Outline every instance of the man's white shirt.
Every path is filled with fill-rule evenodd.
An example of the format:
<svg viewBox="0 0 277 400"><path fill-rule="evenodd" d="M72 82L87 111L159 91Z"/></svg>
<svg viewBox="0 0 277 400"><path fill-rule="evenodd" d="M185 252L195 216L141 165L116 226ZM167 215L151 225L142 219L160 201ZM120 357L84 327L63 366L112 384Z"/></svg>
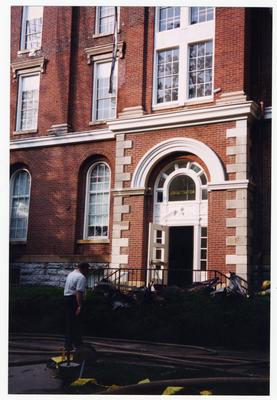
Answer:
<svg viewBox="0 0 277 400"><path fill-rule="evenodd" d="M84 292L85 292L86 284L86 279L84 275L81 272L74 270L67 277L64 290L64 296L68 296L75 295L77 291Z"/></svg>

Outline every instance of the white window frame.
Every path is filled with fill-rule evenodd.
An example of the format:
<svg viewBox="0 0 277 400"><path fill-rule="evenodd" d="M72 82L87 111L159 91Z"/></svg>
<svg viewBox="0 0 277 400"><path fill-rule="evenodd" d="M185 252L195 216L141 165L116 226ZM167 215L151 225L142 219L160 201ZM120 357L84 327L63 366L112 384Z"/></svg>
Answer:
<svg viewBox="0 0 277 400"><path fill-rule="evenodd" d="M158 103L158 88L157 84L158 80L158 56L159 52L171 50L178 49L178 91L178 99L179 99L180 83L179 85L180 71L180 51L179 47L171 47L173 48L160 49L156 51L156 59L155 61L157 66L156 71L156 73L154 85L156 88L156 92L155 90L156 96L156 102L159 106L162 105L170 103L171 104L178 104L179 102L179 100L171 100L173 101L167 102L163 101L165 102Z"/></svg>
<svg viewBox="0 0 277 400"><path fill-rule="evenodd" d="M9 228L10 234L9 232L10 241L13 242L26 242L27 240L28 233L29 217L30 204L31 184L31 175L29 171L25 168L21 168L21 169L16 170L12 175L10 179L10 213L9 224ZM14 194L14 185L15 179L18 174L23 171L27 173L29 177L29 181L28 202L28 211L26 225L26 232L24 237L20 238L12 238L11 235L11 224L12 210Z"/></svg>
<svg viewBox="0 0 277 400"><path fill-rule="evenodd" d="M31 6L23 6L22 18L21 31L20 50L20 52L32 52L41 49L42 38L43 28L43 19L44 7L41 6L42 10L41 16L42 20L41 30L40 39L40 43L39 47L35 48L28 48L26 42L26 32L27 14L28 8L33 7Z"/></svg>
<svg viewBox="0 0 277 400"><path fill-rule="evenodd" d="M189 23L192 25L200 23L207 22L207 20L203 21L199 21L194 23L195 24L192 24L191 19L191 14L192 8L197 8L198 10L198 18L199 16L199 8L201 7L190 7L189 19ZM215 7L205 7L206 10L205 10L207 14L207 8L212 8L213 10L213 20L215 17Z"/></svg>
<svg viewBox="0 0 277 400"><path fill-rule="evenodd" d="M104 161L99 160L101 161L97 161L90 166L87 172L86 179L86 183L85 204L84 227L83 232L83 236L84 240L96 241L103 240L107 240L109 237L109 229L110 213L110 209L111 187L111 170L108 164ZM88 233L88 215L89 209L90 187L90 179L92 170L96 167L97 167L98 164L105 164L107 167L109 171L109 179L108 200L108 204L107 225L107 235L105 236L89 236Z"/></svg>
<svg viewBox="0 0 277 400"><path fill-rule="evenodd" d="M187 87L186 85L187 93L187 101L189 102L196 101L200 99L206 99L213 98L214 78L214 40L204 40L199 42L199 41L191 43L188 44L187 53ZM190 46L192 45L196 45L209 42L210 41L212 42L212 66L211 68L212 72L211 91L212 94L211 95L196 97L198 96L190 98L189 95L189 77L190 73L189 68L190 54L189 56L190 50Z"/></svg>
<svg viewBox="0 0 277 400"><path fill-rule="evenodd" d="M93 93L92 98L93 96L92 105L92 121L95 123L101 123L112 120L116 119L117 113L117 100L118 78L118 62L116 59L114 70L114 79L113 86L115 90L115 112L114 116L107 119L96 119L97 113L97 107L96 109L97 103L97 73L98 65L103 64L108 64L108 62L111 66L112 61L110 57L109 58L105 58L101 59L98 61L94 61L93 66Z"/></svg>
<svg viewBox="0 0 277 400"><path fill-rule="evenodd" d="M16 125L16 131L19 132L37 132L38 124L39 101L40 96L40 73L36 73L32 72L32 73L21 74L19 75L19 79L17 97L17 104ZM30 129L22 129L21 127L21 123L22 103L22 93L23 79L31 76L36 77L34 76L39 76L38 93L38 102L37 117L35 127Z"/></svg>
<svg viewBox="0 0 277 400"><path fill-rule="evenodd" d="M97 6L96 9L95 29L95 32L93 36L94 37L104 36L111 35L114 33L114 27L111 32L106 32L100 33L100 8L103 6ZM117 6L117 10L118 28L118 33L120 30L120 8L121 7ZM116 7L115 5L114 7Z"/></svg>
<svg viewBox="0 0 277 400"><path fill-rule="evenodd" d="M203 202L207 202L207 199L202 199L202 190L207 188L207 183L203 184L200 177L203 173L205 175L207 182L208 180L207 175L202 166L194 161L188 161L186 167L179 168L178 161L181 162L182 160L180 159L168 164L159 174L155 182L154 189L154 204L167 203L180 203ZM168 198L169 188L172 181L175 177L180 175L186 175L190 177L194 181L195 185L195 199L193 200L169 201ZM166 178L163 185L163 188L158 188L158 185L161 178L171 166L175 165L174 166L175 170L170 173ZM157 192L163 192L163 201L158 203L157 199ZM197 166L200 170L196 172L190 168L192 164Z"/></svg>
<svg viewBox="0 0 277 400"><path fill-rule="evenodd" d="M173 29L159 32L159 7L156 7L155 28L153 79L152 109L156 110L180 106L201 103L210 102L213 100L214 76L214 62L215 32L215 11L214 14L214 19L209 21L199 23L191 25L190 22L190 7L181 7L180 18L180 27ZM212 94L208 96L197 97L189 99L189 92L189 45L202 42L210 41L211 40L213 44L212 77ZM158 65L157 58L158 51L179 47L179 80L178 101L158 103L157 100L157 73Z"/></svg>
<svg viewBox="0 0 277 400"><path fill-rule="evenodd" d="M157 19L156 30L159 32L163 32L173 30L179 29L180 27L170 29L166 29L162 31L159 30L160 14L160 9L163 7L157 7ZM169 8L169 6L162 6L165 8ZM180 7L180 14L181 12L181 7L179 6L175 6L176 7ZM180 16L180 26L181 24L181 14ZM173 9L175 7L173 6L172 6Z"/></svg>

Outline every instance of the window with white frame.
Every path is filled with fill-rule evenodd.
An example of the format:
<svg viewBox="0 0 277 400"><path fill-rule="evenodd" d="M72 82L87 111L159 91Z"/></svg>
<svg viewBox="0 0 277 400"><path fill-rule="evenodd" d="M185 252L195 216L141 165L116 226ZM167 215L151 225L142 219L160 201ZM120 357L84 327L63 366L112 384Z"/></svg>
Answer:
<svg viewBox="0 0 277 400"><path fill-rule="evenodd" d="M18 99L17 106L17 130L20 131L33 130L37 129L38 110L39 100L39 92L40 74L33 74L31 75L20 75L19 78Z"/></svg>
<svg viewBox="0 0 277 400"><path fill-rule="evenodd" d="M15 241L25 241L27 238L28 218L29 214L30 190L30 181L31 181L29 172L26 170L19 170L12 175L11 182L11 194L10 205L11 209L10 214L10 240Z"/></svg>
<svg viewBox="0 0 277 400"><path fill-rule="evenodd" d="M204 22L208 21L213 20L214 16L214 8L212 7L191 7L190 23L193 24Z"/></svg>
<svg viewBox="0 0 277 400"><path fill-rule="evenodd" d="M158 67L157 80L157 102L160 103L178 100L178 87L179 65L179 49L168 49L157 52L158 62L157 69Z"/></svg>
<svg viewBox="0 0 277 400"><path fill-rule="evenodd" d="M177 106L192 102L212 99L213 93L213 70L214 66L213 53L213 48L215 31L214 12L214 7L157 7L156 18L155 41L155 48L153 88L153 109L165 108L171 105ZM178 9L178 11L173 12L172 9ZM171 9L170 14L168 9ZM175 30L180 27L181 29Z"/></svg>
<svg viewBox="0 0 277 400"><path fill-rule="evenodd" d="M43 7L39 6L24 6L23 9L22 25L21 46L21 50L28 50L39 49L41 46L42 27L43 15Z"/></svg>
<svg viewBox="0 0 277 400"><path fill-rule="evenodd" d="M97 7L97 17L96 32L100 34L110 34L114 32L115 16L115 7L113 6L100 6L102 7Z"/></svg>
<svg viewBox="0 0 277 400"><path fill-rule="evenodd" d="M212 94L212 77L213 55L213 45L211 40L206 42L196 43L189 45L189 98L208 96Z"/></svg>
<svg viewBox="0 0 277 400"><path fill-rule="evenodd" d="M115 118L116 114L116 108L117 78L117 63L116 63L114 72L112 93L109 93L110 80L111 68L111 62L95 63L94 66L94 89L93 114L94 120L98 121L101 120L107 120Z"/></svg>
<svg viewBox="0 0 277 400"><path fill-rule="evenodd" d="M88 171L87 178L86 210L84 235L86 239L95 238L97 239L102 238L108 238L109 207L110 197L110 170L107 164L103 162L99 162L92 165Z"/></svg>
<svg viewBox="0 0 277 400"><path fill-rule="evenodd" d="M182 159L173 162L163 169L157 179L155 187L156 196L155 200L157 203L183 201L207 200L207 177L205 172L201 166L198 163L189 161Z"/></svg>
<svg viewBox="0 0 277 400"><path fill-rule="evenodd" d="M200 234L200 267L201 271L203 271L207 270L207 262L208 257L207 253L208 247L207 227L201 227Z"/></svg>
<svg viewBox="0 0 277 400"><path fill-rule="evenodd" d="M168 30L175 29L180 27L180 7L159 7L159 31L163 31Z"/></svg>
<svg viewBox="0 0 277 400"><path fill-rule="evenodd" d="M187 175L182 174L175 177L171 182L169 186L168 195L168 200L171 201L182 201L195 200L196 190L195 183L193 179Z"/></svg>

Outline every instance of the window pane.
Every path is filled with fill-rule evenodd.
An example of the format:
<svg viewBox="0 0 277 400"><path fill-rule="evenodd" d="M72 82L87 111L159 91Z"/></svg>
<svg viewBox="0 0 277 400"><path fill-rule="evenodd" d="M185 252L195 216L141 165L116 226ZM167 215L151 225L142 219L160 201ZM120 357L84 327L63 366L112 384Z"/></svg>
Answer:
<svg viewBox="0 0 277 400"><path fill-rule="evenodd" d="M24 9L24 20L22 25L23 47L25 49L31 50L32 49L37 49L41 47L42 22L43 11L43 7L33 6L25 6Z"/></svg>
<svg viewBox="0 0 277 400"><path fill-rule="evenodd" d="M19 130L36 129L37 127L38 104L39 92L39 74L30 76L21 77L20 86L20 91L19 95L20 99L18 112L20 113Z"/></svg>
<svg viewBox="0 0 277 400"><path fill-rule="evenodd" d="M158 52L157 81L157 103L169 102L173 101L178 100L179 64L179 49L169 49L171 50L160 51Z"/></svg>
<svg viewBox="0 0 277 400"><path fill-rule="evenodd" d="M200 177L202 185L206 185L207 183L207 179L205 174L204 173L200 175Z"/></svg>
<svg viewBox="0 0 277 400"><path fill-rule="evenodd" d="M196 192L195 185L194 181L189 176L185 175L181 175L174 178L169 187L169 201L178 201L195 200L195 196Z"/></svg>
<svg viewBox="0 0 277 400"><path fill-rule="evenodd" d="M212 7L191 7L191 24L194 24L203 22L211 20L213 20L214 10L214 8Z"/></svg>
<svg viewBox="0 0 277 400"><path fill-rule="evenodd" d="M103 120L110 119L115 117L116 93L116 86L117 78L114 74L113 83L113 93L109 93L109 84L111 69L111 62L105 63L95 64L95 71L96 75L95 80L95 84L96 86L94 91L96 99L95 100L95 104L96 108L95 113L95 120Z"/></svg>
<svg viewBox="0 0 277 400"><path fill-rule="evenodd" d="M209 42L205 42L194 44L189 46L189 56L190 54L189 63L189 98L208 96L212 94L212 41L207 41Z"/></svg>
<svg viewBox="0 0 277 400"><path fill-rule="evenodd" d="M102 6L104 7L99 7L99 18L98 25L99 33L107 33L105 34L111 33L114 31L115 17L115 7L114 7Z"/></svg>
<svg viewBox="0 0 277 400"><path fill-rule="evenodd" d="M197 173L202 169L197 165L192 163L190 167L190 169L191 169Z"/></svg>
<svg viewBox="0 0 277 400"><path fill-rule="evenodd" d="M87 230L88 234L88 237L93 237L95 236L106 237L107 235L108 218L109 208L109 198L110 176L110 172L108 166L104 163L97 163L91 170L88 177L89 181L88 212L88 216L87 220L88 226Z"/></svg>
<svg viewBox="0 0 277 400"><path fill-rule="evenodd" d="M207 189L202 189L202 200L207 200L208 196Z"/></svg>
<svg viewBox="0 0 277 400"><path fill-rule="evenodd" d="M27 171L22 170L17 172L12 181L11 188L11 209L10 232L10 239L18 239L22 240L26 239L27 235L27 225L29 210L29 199L30 181L30 177Z"/></svg>
<svg viewBox="0 0 277 400"><path fill-rule="evenodd" d="M159 10L159 29L160 33L162 31L174 29L180 27L180 7L160 7Z"/></svg>

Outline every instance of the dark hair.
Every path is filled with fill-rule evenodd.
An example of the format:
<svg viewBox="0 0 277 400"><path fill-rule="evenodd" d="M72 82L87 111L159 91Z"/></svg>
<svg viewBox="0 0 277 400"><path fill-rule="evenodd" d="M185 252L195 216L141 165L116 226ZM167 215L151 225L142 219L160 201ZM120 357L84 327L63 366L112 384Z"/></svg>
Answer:
<svg viewBox="0 0 277 400"><path fill-rule="evenodd" d="M85 262L81 262L78 266L79 269L82 270L89 270L90 266L89 264Z"/></svg>

